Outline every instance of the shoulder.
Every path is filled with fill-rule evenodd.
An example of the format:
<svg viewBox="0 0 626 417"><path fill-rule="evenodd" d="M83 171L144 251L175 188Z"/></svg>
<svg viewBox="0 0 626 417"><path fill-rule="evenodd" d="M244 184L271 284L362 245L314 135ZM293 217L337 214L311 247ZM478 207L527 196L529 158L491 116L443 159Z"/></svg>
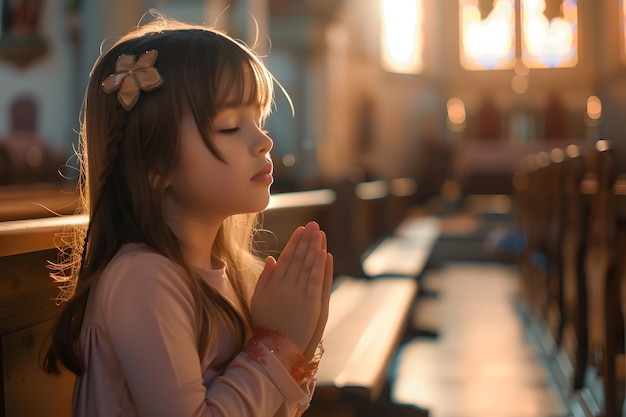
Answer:
<svg viewBox="0 0 626 417"><path fill-rule="evenodd" d="M185 271L181 267L170 259L156 252L144 244L128 244L123 246L105 268L100 279L101 281L113 284L131 285L135 283L143 285L157 284L164 281L174 283L184 282Z"/></svg>
<svg viewBox="0 0 626 417"><path fill-rule="evenodd" d="M191 304L193 299L183 268L168 258L141 244L129 244L122 247L116 255L106 267L99 279L96 292L103 302L105 306L114 304L116 308L125 302L139 306L148 303L153 305L161 302L170 303L174 297L182 304Z"/></svg>
<svg viewBox="0 0 626 417"><path fill-rule="evenodd" d="M165 256L158 253L146 245L137 243L123 245L118 252L109 263L103 272L103 276L130 270L139 271L160 271L164 270L179 274L183 273L182 268Z"/></svg>

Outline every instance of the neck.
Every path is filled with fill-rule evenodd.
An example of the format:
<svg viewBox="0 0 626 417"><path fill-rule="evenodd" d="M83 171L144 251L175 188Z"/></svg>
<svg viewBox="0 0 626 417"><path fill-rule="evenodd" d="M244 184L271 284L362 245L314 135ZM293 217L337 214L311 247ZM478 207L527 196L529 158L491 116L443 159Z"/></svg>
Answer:
<svg viewBox="0 0 626 417"><path fill-rule="evenodd" d="M211 257L212 249L214 243L219 229L224 219L216 219L198 218L178 213L174 208L170 207L166 212L166 222L179 241L182 253L184 257L191 265L207 270L213 269L220 266L212 265Z"/></svg>

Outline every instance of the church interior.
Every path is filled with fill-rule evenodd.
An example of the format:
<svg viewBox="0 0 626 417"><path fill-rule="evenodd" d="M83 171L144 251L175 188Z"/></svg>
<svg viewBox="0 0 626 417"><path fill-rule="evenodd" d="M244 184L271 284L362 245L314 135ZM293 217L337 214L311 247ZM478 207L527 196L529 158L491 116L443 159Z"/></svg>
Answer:
<svg viewBox="0 0 626 417"><path fill-rule="evenodd" d="M50 279L48 263L55 258L66 227L84 227L89 219L76 213L78 162L76 155L81 108L90 72L98 55L132 27L150 20L156 11L170 18L217 27L254 49L276 78L275 104L266 126L273 141L274 180L269 207L260 215L259 253L279 255L294 228L314 219L326 232L335 264L324 356L318 369L316 394L305 416L522 417L626 417L626 357L624 323L626 312L626 142L626 10L623 0L0 0L0 417L71 416L73 375L49 376L40 368L41 352L57 308L58 285Z"/></svg>

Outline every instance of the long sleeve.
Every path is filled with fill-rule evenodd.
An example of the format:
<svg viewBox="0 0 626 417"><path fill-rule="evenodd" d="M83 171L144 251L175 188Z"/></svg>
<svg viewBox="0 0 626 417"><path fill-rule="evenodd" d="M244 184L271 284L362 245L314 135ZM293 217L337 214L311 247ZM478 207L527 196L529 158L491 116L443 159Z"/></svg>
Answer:
<svg viewBox="0 0 626 417"><path fill-rule="evenodd" d="M269 351L264 355L265 363L249 360L244 353L240 353L221 376L205 377L212 371L203 368L203 360L197 350L195 321L192 295L184 282L179 268L157 254L140 252L120 259L106 271L90 304L89 313L92 318L84 329L88 361L86 378L102 390L96 390L97 399L91 398L92 402L118 401L122 416L132 415L156 417L165 416L249 416L300 415L307 407L314 389L312 381L299 387L276 356ZM227 340L210 340L208 352L209 361L224 357L223 347L228 345ZM82 380L84 397L94 395L87 382ZM97 391L109 391L112 397L121 395L124 399L107 398ZM98 377L104 377L110 383L93 382ZM102 375L88 375L92 371ZM79 408L87 410L84 403Z"/></svg>

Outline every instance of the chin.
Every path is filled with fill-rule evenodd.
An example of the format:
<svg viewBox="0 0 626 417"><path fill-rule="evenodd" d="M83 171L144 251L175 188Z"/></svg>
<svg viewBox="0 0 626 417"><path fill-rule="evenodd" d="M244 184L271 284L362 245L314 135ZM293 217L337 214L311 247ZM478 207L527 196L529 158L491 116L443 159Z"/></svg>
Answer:
<svg viewBox="0 0 626 417"><path fill-rule="evenodd" d="M252 210L252 212L260 212L264 210L268 207L270 200L270 193L269 188L266 193L261 197L257 199L255 199L255 209Z"/></svg>

